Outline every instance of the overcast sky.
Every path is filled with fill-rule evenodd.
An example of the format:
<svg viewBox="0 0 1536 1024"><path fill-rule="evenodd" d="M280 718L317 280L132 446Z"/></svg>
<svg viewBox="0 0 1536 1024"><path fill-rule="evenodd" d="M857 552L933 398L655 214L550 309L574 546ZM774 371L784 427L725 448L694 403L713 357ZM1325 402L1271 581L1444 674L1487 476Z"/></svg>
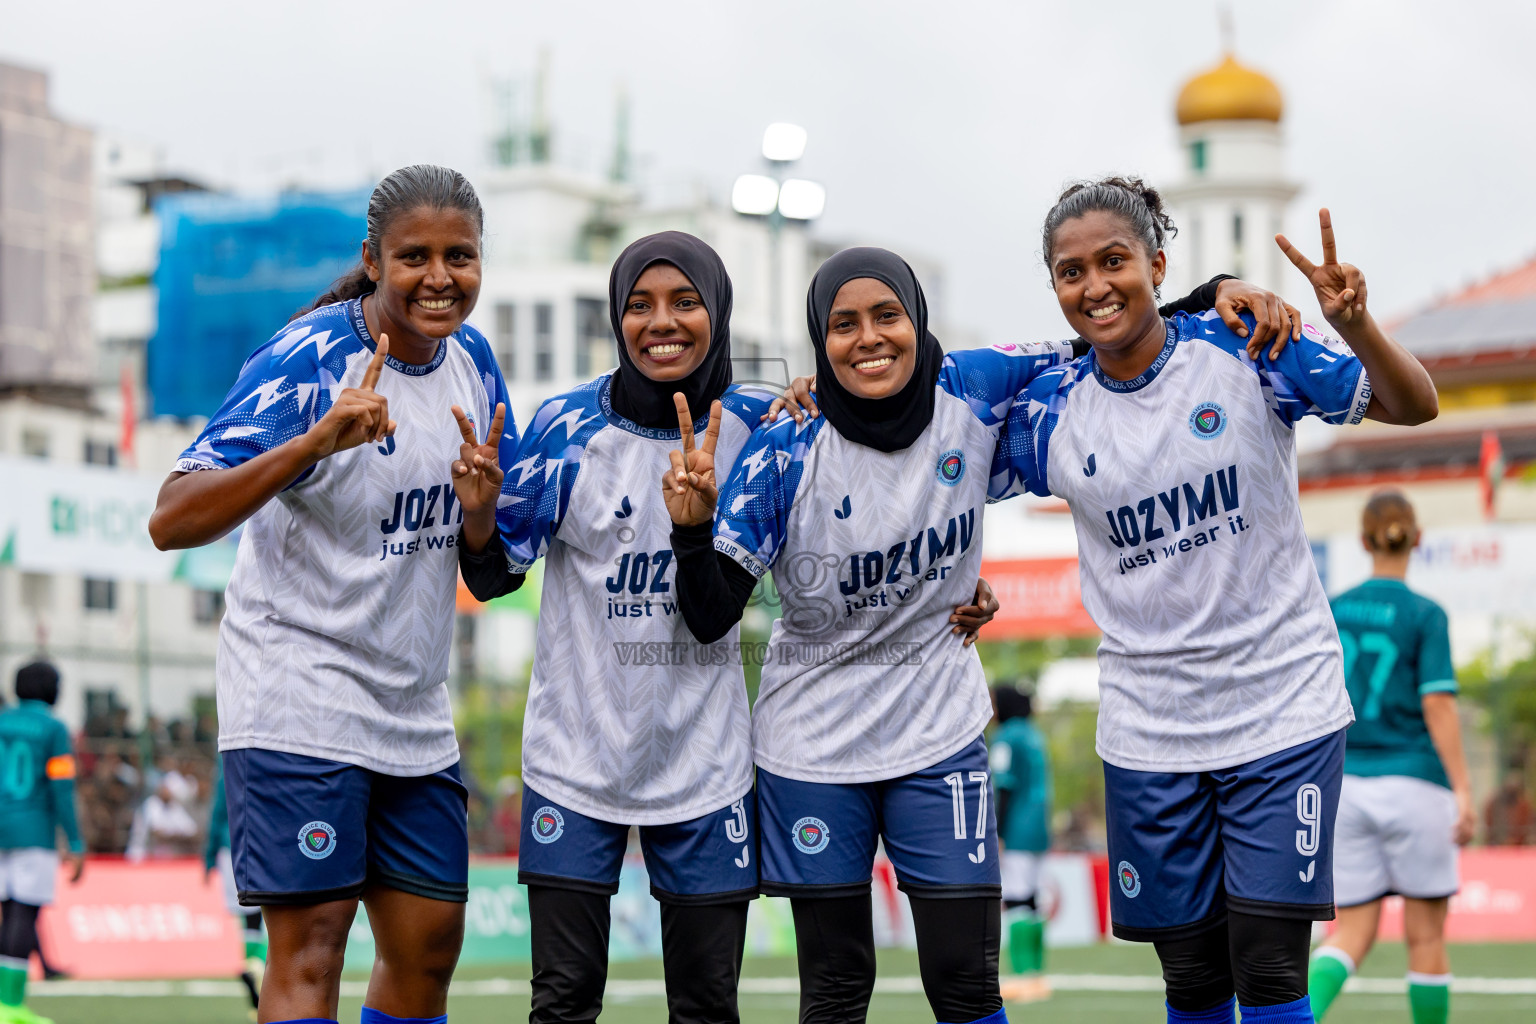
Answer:
<svg viewBox="0 0 1536 1024"><path fill-rule="evenodd" d="M1059 335L1065 328L1040 266L1038 225L1064 180L1115 171L1169 182L1180 168L1172 106L1181 82L1220 58L1215 0L1072 3L790 0L757 3L457 0L444 3L160 0L147 4L55 2L6 5L0 58L49 71L54 109L93 128L161 145L171 166L226 185L267 190L286 180L359 185L400 164L427 160L475 170L484 153L486 75L528 75L541 45L552 50L551 104L561 156L595 168L607 157L615 88L622 83L632 96L632 149L654 192L697 180L724 197L735 174L754 168L762 126L778 119L804 124L811 140L799 172L826 184L829 206L817 232L833 239L878 240L943 262L948 278L942 317L991 341ZM1332 207L1343 257L1365 269L1378 315L1403 314L1466 282L1536 255L1536 4L1414 0L1234 2L1238 57L1276 78L1285 96L1290 175L1306 186L1292 206L1287 232L1316 251L1315 207Z"/></svg>

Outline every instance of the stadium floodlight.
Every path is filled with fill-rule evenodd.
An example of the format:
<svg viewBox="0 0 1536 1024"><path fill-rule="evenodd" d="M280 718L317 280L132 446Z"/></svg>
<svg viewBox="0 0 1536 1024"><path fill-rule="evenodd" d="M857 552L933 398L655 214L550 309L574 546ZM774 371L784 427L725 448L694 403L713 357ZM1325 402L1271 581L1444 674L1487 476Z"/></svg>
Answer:
<svg viewBox="0 0 1536 1024"><path fill-rule="evenodd" d="M802 179L788 179L780 186L778 198L778 209L783 216L790 219L808 221L819 217L824 211L826 196L826 189L818 183Z"/></svg>
<svg viewBox="0 0 1536 1024"><path fill-rule="evenodd" d="M766 129L763 136L762 153L765 159L777 163L786 163L798 160L803 156L807 141L807 131L798 125L787 123L772 123Z"/></svg>
<svg viewBox="0 0 1536 1024"><path fill-rule="evenodd" d="M766 216L775 210L779 199L779 183L771 177L755 174L745 174L738 177L733 186L731 200L732 208L737 212L745 215Z"/></svg>

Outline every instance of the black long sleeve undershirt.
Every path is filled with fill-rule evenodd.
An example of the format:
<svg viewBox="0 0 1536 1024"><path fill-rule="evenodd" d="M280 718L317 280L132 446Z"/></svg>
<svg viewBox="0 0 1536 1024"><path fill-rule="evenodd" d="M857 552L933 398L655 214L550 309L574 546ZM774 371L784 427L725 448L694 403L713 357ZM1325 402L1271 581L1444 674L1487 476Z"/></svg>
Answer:
<svg viewBox="0 0 1536 1024"><path fill-rule="evenodd" d="M671 543L677 568L675 581L679 608L690 631L699 642L709 644L721 639L740 620L758 579L725 554L715 551L713 544L713 522L706 522L692 526L673 525Z"/></svg>
<svg viewBox="0 0 1536 1024"><path fill-rule="evenodd" d="M671 542L676 565L676 582L678 606L691 633L700 643L713 643L725 635L741 618L757 582L757 578L727 556L714 550L712 522L690 526L673 526ZM1160 307L1159 315L1168 316L1181 312L1199 312L1214 307L1219 283L1231 275L1217 275L1188 295ZM1090 347L1082 338L1073 341L1074 357L1086 354Z"/></svg>
<svg viewBox="0 0 1536 1024"><path fill-rule="evenodd" d="M1165 318L1178 313L1199 313L1214 307L1220 282L1224 280L1235 279L1232 275L1218 274L1186 296L1159 307L1159 314ZM1091 348L1090 344L1080 337L1072 339L1074 358L1079 358L1089 352Z"/></svg>
<svg viewBox="0 0 1536 1024"><path fill-rule="evenodd" d="M478 554L471 552L465 542L464 534L461 527L458 537L458 562L461 575L468 589L478 601L484 602L517 591L526 579L523 573L512 573L508 569L506 556L499 531L495 531L484 550Z"/></svg>

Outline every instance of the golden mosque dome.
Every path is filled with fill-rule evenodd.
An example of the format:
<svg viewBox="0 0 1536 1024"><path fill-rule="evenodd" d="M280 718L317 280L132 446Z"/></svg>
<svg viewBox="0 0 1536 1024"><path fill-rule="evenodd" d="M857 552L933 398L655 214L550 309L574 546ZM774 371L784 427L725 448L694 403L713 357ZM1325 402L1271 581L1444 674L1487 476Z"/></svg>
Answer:
<svg viewBox="0 0 1536 1024"><path fill-rule="evenodd" d="M1278 86L1264 74L1242 65L1229 53L1218 66L1189 80L1179 93L1176 109L1177 120L1181 125L1214 120L1260 120L1280 122L1283 111L1283 100Z"/></svg>

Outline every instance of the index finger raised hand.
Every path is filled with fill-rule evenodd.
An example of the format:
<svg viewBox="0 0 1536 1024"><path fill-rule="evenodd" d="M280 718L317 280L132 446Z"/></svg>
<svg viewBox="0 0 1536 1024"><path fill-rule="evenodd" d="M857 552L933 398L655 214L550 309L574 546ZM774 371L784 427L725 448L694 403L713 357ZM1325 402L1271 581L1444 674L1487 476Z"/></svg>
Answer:
<svg viewBox="0 0 1536 1024"><path fill-rule="evenodd" d="M452 405L451 410L456 420L465 443L471 445L477 445L478 441L473 424L467 417L460 406Z"/></svg>
<svg viewBox="0 0 1536 1024"><path fill-rule="evenodd" d="M1337 264L1335 238L1331 221L1330 211L1326 208L1320 208L1319 213L1319 220L1321 232L1323 256L1324 265Z"/></svg>
<svg viewBox="0 0 1536 1024"><path fill-rule="evenodd" d="M694 436L691 413L686 397L679 392L674 394L674 400L679 422L679 426L682 443L682 452L686 463L694 448Z"/></svg>
<svg viewBox="0 0 1536 1024"><path fill-rule="evenodd" d="M720 401L716 400L711 404L710 416L700 451L713 456L721 426L722 406Z"/></svg>
<svg viewBox="0 0 1536 1024"><path fill-rule="evenodd" d="M364 375L360 386L362 390L373 390L380 378L388 352L388 341L387 334L381 334L372 359Z"/></svg>
<svg viewBox="0 0 1536 1024"><path fill-rule="evenodd" d="M504 427L506 408L505 403L498 403L494 413L485 443L494 447L499 445L499 439Z"/></svg>
<svg viewBox="0 0 1536 1024"><path fill-rule="evenodd" d="M1316 266L1306 257L1282 234L1276 234L1275 239L1277 245L1292 263L1305 275L1310 279L1312 273L1316 270Z"/></svg>

